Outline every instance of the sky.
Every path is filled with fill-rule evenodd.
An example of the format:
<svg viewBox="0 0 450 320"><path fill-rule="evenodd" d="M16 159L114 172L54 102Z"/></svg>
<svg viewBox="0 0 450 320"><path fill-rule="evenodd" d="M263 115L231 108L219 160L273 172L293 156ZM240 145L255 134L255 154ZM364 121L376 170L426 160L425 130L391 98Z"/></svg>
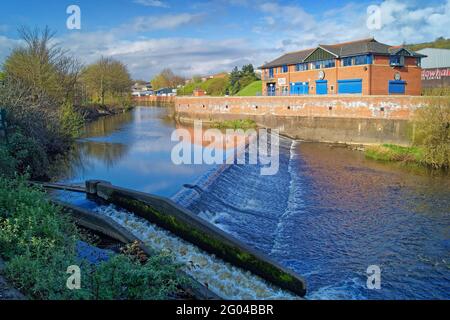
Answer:
<svg viewBox="0 0 450 320"><path fill-rule="evenodd" d="M3 1L0 10L0 65L14 48L21 45L17 31L18 27L43 28L47 26L57 33L55 40L85 64L93 63L102 56L112 57L125 63L134 79L149 80L164 68L170 68L181 76L204 75L230 70L235 66L251 63L257 67L276 58L284 53L314 47L320 44L330 44L372 37L382 42L394 45L431 41L439 37L450 38L450 0L347 0L341 1L299 0L295 1L283 0L215 0L209 1L145 0L22 0L18 1ZM67 29L68 16L67 8L71 5L77 5L81 11L80 29ZM379 15L374 15L372 10L368 15L368 8L375 5Z"/></svg>

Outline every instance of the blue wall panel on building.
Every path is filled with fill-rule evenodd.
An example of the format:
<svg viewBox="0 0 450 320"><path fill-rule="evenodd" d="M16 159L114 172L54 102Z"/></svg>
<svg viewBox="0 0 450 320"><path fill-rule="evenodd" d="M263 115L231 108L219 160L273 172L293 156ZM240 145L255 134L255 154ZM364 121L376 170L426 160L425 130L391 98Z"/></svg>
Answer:
<svg viewBox="0 0 450 320"><path fill-rule="evenodd" d="M341 94L361 94L362 92L362 79L352 79L348 80L339 80L338 83L338 93Z"/></svg>
<svg viewBox="0 0 450 320"><path fill-rule="evenodd" d="M405 94L406 84L406 82L401 80L395 81L391 80L393 81L389 81L389 94Z"/></svg>
<svg viewBox="0 0 450 320"><path fill-rule="evenodd" d="M328 82L325 80L319 80L317 81L316 82L316 94L321 95L328 94Z"/></svg>

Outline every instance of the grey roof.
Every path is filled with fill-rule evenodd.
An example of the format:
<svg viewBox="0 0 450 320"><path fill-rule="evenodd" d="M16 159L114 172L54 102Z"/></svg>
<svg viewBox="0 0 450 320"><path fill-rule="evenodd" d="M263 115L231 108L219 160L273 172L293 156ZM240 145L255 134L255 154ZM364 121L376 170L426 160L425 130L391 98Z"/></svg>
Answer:
<svg viewBox="0 0 450 320"><path fill-rule="evenodd" d="M421 54L423 54L427 56L426 58L422 59L422 68L426 69L437 68L446 68L450 67L450 50L446 49L430 48L426 48L424 49L416 51Z"/></svg>
<svg viewBox="0 0 450 320"><path fill-rule="evenodd" d="M422 55L407 49L402 46L395 47L384 44L377 41L373 38L331 45L320 45L316 48L290 53L284 55L262 66L261 68L266 68L301 63L313 52L318 48L321 48L331 53L339 58L349 56L373 53L373 54L386 55L394 54L403 49L407 50L413 57L426 57Z"/></svg>
<svg viewBox="0 0 450 320"><path fill-rule="evenodd" d="M285 65L289 65L296 64L301 62L317 48L312 48L314 49L308 49L300 51L288 53L264 65L263 68L267 68Z"/></svg>

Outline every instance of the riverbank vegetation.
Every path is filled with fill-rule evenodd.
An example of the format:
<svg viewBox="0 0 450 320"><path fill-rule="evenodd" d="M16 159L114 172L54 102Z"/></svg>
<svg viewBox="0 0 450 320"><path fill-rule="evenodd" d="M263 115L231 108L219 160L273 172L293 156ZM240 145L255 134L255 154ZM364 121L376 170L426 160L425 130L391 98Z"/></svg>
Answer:
<svg viewBox="0 0 450 320"><path fill-rule="evenodd" d="M2 70L2 84L0 88L0 106L6 110L5 118L8 129L3 131L0 137L0 153L5 157L9 157L7 169L14 168L18 174L29 173L31 179L47 180L51 178L54 165L64 157L70 150L76 137L80 135L86 121L92 120L103 114L110 114L114 108L121 110L131 106L131 79L125 66L120 62L104 58L93 64L85 67L76 58L55 43L54 34L48 28L34 30L23 28L19 30L22 41L22 45L14 49L4 62ZM7 160L3 159L0 163L4 164Z"/></svg>
<svg viewBox="0 0 450 320"><path fill-rule="evenodd" d="M57 165L70 151L75 140L80 134L86 121L93 119L92 114L107 114L113 108L123 109L129 106L131 82L126 67L120 62L104 58L91 65L84 67L68 52L54 44L54 35L49 29L39 30L21 29L22 45L14 49L4 62L0 87L0 105L4 110L0 127L0 257L7 263L2 275L31 299L167 299L177 294L178 288L185 280L178 272L179 267L168 257L155 254L142 262L131 254L111 253L106 260L98 263L87 262L80 258L77 246L85 241L76 226L60 208L52 204L43 190L28 186L28 180L50 180ZM80 265L82 273L82 286L80 290L70 290L65 286L68 278L67 268L72 265Z"/></svg>
<svg viewBox="0 0 450 320"><path fill-rule="evenodd" d="M77 246L82 240L82 236L69 217L64 214L61 209L50 202L42 190L28 186L24 178L7 179L0 176L0 255L6 262L5 276L30 299L91 299L95 300L110 299L118 300L125 299L167 299L175 296L181 284L188 282L178 274L179 266L175 265L169 257L156 254L143 260L126 248L122 253L111 253L106 260L93 263L79 258ZM69 290L66 286L69 275L66 273L68 266L76 265L80 267L82 275L81 290Z"/></svg>
<svg viewBox="0 0 450 320"><path fill-rule="evenodd" d="M418 110L412 122L413 132L413 146L409 147L403 147L385 144L378 146L370 146L366 148L365 153L368 158L386 161L399 161L409 163L416 163L434 169L441 169L448 170L450 167L450 99L447 97L435 98L430 100L428 105Z"/></svg>
<svg viewBox="0 0 450 320"><path fill-rule="evenodd" d="M213 128L222 129L244 129L244 130L257 128L257 125L255 121L248 119L244 119L246 120L239 119L241 120L227 120L218 122L214 122L212 125Z"/></svg>

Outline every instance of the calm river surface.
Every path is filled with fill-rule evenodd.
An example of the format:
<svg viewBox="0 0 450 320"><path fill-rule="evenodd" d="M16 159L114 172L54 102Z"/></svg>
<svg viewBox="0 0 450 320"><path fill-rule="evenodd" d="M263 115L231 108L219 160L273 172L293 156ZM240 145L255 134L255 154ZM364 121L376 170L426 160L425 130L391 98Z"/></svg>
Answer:
<svg viewBox="0 0 450 320"><path fill-rule="evenodd" d="M101 119L87 128L86 136L77 143L77 154L63 182L81 183L89 179L104 179L117 185L172 198L217 226L305 277L309 288L308 299L450 299L450 178L446 176L431 176L425 171L365 159L362 153L315 143L303 143L285 139L280 140L280 170L276 176L261 176L257 165L232 165L217 171L219 167L203 165L174 165L171 160L171 152L175 143L169 139L177 124L167 118L167 109L139 107L129 113ZM381 290L368 290L366 286L367 276L366 270L371 264L381 267ZM200 192L183 188L184 184L198 184ZM73 202L84 202L79 198L73 198Z"/></svg>

